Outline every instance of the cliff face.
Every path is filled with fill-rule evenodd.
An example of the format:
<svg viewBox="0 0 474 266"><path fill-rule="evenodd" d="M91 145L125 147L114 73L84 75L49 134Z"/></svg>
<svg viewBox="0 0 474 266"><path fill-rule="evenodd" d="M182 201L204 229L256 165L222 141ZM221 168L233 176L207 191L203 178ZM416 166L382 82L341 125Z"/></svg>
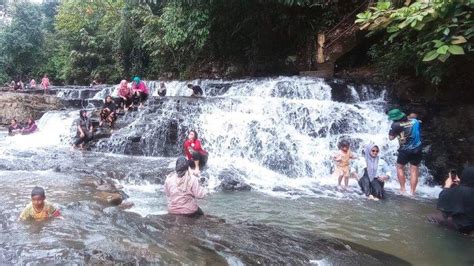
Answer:
<svg viewBox="0 0 474 266"><path fill-rule="evenodd" d="M0 125L9 125L12 118L16 118L20 122L26 121L30 116L38 120L42 115L48 111L60 109L63 107L61 100L54 96L48 95L37 95L21 93L1 92L0 95Z"/></svg>

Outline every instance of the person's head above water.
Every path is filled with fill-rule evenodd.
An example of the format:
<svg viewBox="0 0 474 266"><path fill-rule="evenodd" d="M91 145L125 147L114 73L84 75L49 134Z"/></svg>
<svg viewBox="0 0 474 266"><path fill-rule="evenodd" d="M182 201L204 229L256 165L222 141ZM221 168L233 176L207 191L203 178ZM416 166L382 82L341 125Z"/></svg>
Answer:
<svg viewBox="0 0 474 266"><path fill-rule="evenodd" d="M388 112L388 119L392 121L398 121L406 118L406 114L404 113L399 109L393 109Z"/></svg>
<svg viewBox="0 0 474 266"><path fill-rule="evenodd" d="M16 118L14 118L11 120L11 124L17 124L17 122Z"/></svg>
<svg viewBox="0 0 474 266"><path fill-rule="evenodd" d="M38 186L34 187L31 193L32 204L34 208L39 209L41 209L44 204L44 201L46 198L44 189L41 187L36 187Z"/></svg>
<svg viewBox="0 0 474 266"><path fill-rule="evenodd" d="M185 157L181 156L177 159L176 163L175 170L178 176L178 177L182 177L186 174L187 170L188 172L189 164Z"/></svg>
<svg viewBox="0 0 474 266"><path fill-rule="evenodd" d="M140 79L138 76L135 76L132 81L136 83L137 84L139 84L141 80Z"/></svg>
<svg viewBox="0 0 474 266"><path fill-rule="evenodd" d="M196 131L194 130L190 130L188 135L188 139L190 140L194 140L198 139L198 135Z"/></svg>
<svg viewBox="0 0 474 266"><path fill-rule="evenodd" d="M341 150L347 151L350 147L350 143L346 140L341 140L338 145L338 148Z"/></svg>
<svg viewBox="0 0 474 266"><path fill-rule="evenodd" d="M30 125L34 123L35 123L35 121L31 116L28 120L28 124Z"/></svg>
<svg viewBox="0 0 474 266"><path fill-rule="evenodd" d="M188 86L187 87L191 89L192 89L194 85L190 83L186 85Z"/></svg>
<svg viewBox="0 0 474 266"><path fill-rule="evenodd" d="M470 187L474 187L474 167L468 167L463 170L461 179L460 184L461 185Z"/></svg>

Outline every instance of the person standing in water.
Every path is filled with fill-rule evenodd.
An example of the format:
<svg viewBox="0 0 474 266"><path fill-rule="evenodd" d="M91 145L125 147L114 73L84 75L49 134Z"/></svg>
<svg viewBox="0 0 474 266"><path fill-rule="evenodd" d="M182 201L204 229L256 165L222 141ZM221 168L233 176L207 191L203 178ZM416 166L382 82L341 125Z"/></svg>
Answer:
<svg viewBox="0 0 474 266"><path fill-rule="evenodd" d="M149 94L149 90L148 88L143 81L141 81L139 77L134 77L132 83L132 90L134 97L134 104L140 103L139 104L139 108L143 107L144 103L148 98Z"/></svg>
<svg viewBox="0 0 474 266"><path fill-rule="evenodd" d="M50 85L50 82L48 77L46 73L42 79L41 84L41 85L45 93L46 93Z"/></svg>
<svg viewBox="0 0 474 266"><path fill-rule="evenodd" d="M332 158L335 162L335 170L333 175L337 176L338 180L338 188L343 189L343 190L347 189L350 175L350 160L356 159L357 157L353 155L352 151L350 149L350 145L347 140L343 140L338 144L340 151ZM344 181L344 187L341 187L342 178Z"/></svg>
<svg viewBox="0 0 474 266"><path fill-rule="evenodd" d="M206 165L208 158L208 152L203 149L197 133L195 130L191 130L188 135L188 139L183 144L184 149L184 153L189 163L190 168L195 170L194 173L196 175L200 175L200 170Z"/></svg>
<svg viewBox="0 0 474 266"><path fill-rule="evenodd" d="M75 148L80 147L78 148L83 149L85 144L91 140L92 140L93 136L93 126L89 118L86 110L81 110L79 114L80 114L80 116L78 120L76 120L77 128L77 132L76 141L74 142L74 146Z"/></svg>
<svg viewBox="0 0 474 266"><path fill-rule="evenodd" d="M165 193L167 197L168 205L168 212L171 214L184 215L190 217L196 217L204 214L203 212L199 207L196 199L201 199L205 197L206 191L199 183L198 178L190 174L188 161L183 157L179 157L176 162L175 172L168 176L165 181Z"/></svg>
<svg viewBox="0 0 474 266"><path fill-rule="evenodd" d="M204 93L203 92L202 88L200 86L191 84L189 84L186 86L194 92L192 93L191 97L199 97L203 96Z"/></svg>
<svg viewBox="0 0 474 266"><path fill-rule="evenodd" d="M45 200L46 198L44 189L40 187L34 187L31 193L31 201L20 214L19 219L22 221L30 221L28 220L40 221L55 217L61 218L60 210L55 207L51 204Z"/></svg>
<svg viewBox="0 0 474 266"><path fill-rule="evenodd" d="M362 191L369 199L374 200L384 199L384 182L389 179L389 173L387 164L383 160L379 158L379 154L380 150L378 146L374 144L369 144L365 146L365 147L363 152L366 164L366 166L363 170L363 173L360 174L361 177L358 182L360 186Z"/></svg>
<svg viewBox="0 0 474 266"><path fill-rule="evenodd" d="M37 84L36 83L35 79L31 79L30 83L29 84L30 89L34 89L32 90L36 89Z"/></svg>
<svg viewBox="0 0 474 266"><path fill-rule="evenodd" d="M389 139L393 140L398 137L400 148L399 146L397 161L397 175L400 185L400 190L402 193L406 193L405 185L406 181L405 172L405 168L406 164L410 163L410 185L411 195L415 196L416 188L418 182L419 172L419 165L422 159L422 153L421 130L420 121L417 119L408 118L403 112L398 109L393 109L388 112L389 120L393 121L389 134Z"/></svg>

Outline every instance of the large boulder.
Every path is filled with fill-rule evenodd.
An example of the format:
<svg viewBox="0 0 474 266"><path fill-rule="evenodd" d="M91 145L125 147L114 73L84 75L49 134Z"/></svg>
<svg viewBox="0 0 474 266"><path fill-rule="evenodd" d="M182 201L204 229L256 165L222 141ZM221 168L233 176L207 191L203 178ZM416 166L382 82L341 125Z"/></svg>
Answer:
<svg viewBox="0 0 474 266"><path fill-rule="evenodd" d="M60 99L50 95L37 95L21 93L4 92L0 96L0 125L9 125L12 118L16 118L19 122L25 121L30 117L37 119L41 118L42 115L48 111L61 109L63 105Z"/></svg>

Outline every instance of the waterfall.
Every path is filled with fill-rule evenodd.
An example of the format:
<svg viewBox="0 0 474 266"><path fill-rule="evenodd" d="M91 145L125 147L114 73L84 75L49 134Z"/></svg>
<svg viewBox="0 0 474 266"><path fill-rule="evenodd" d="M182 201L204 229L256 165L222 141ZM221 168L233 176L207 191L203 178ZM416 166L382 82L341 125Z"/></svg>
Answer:
<svg viewBox="0 0 474 266"><path fill-rule="evenodd" d="M340 193L331 188L338 183L331 175L333 164L331 157L337 150L337 144L342 138L350 141L352 151L362 159L362 147L372 141L380 147L382 159L392 166L391 181L385 185L390 189L397 189L395 165L398 144L388 139L390 123L385 113L387 106L385 90L375 86L351 84L341 81L299 77L278 77L260 79L220 80L166 81L167 97L156 96L160 81L146 81L152 95L145 108L119 117L117 123L118 129L114 130L110 138L101 139L92 144L93 151L122 154L163 157L171 160L182 154L182 145L190 128L197 130L204 147L210 154L207 170L203 173L208 179L208 186L212 188L218 187L224 175L236 176L256 190L273 195L304 195L337 197L358 196L357 193ZM39 122L40 131L37 136L20 136L12 138L20 145L49 146L69 144L75 131L72 127L72 122L77 116L77 109L68 111L48 112ZM58 89L58 96L67 99L71 98L97 102L110 94L114 95L116 86L104 86L100 88L83 88L83 93L73 94L68 88ZM435 197L439 191L423 184L425 179L431 177L423 164L419 191L426 196ZM205 98L184 97L192 93L187 87L188 83L198 84L204 89ZM350 180L354 192L358 191L356 181ZM361 160L352 165L361 164ZM43 138L48 141L38 141Z"/></svg>

